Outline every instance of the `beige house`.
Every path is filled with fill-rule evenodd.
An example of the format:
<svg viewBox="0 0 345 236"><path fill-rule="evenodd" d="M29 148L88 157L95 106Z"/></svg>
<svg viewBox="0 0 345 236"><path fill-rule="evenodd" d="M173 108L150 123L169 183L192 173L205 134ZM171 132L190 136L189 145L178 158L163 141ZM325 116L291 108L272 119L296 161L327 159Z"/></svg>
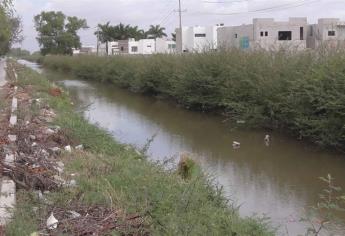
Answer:
<svg viewBox="0 0 345 236"><path fill-rule="evenodd" d="M303 17L304 18L291 18L287 21L276 21L272 18L263 18L259 19L257 18L253 19L253 24L228 27L222 27L218 29L218 44L220 48L230 48L235 47L243 49L258 49L260 48L270 50L274 50L284 48L299 50L305 49L307 46L307 18Z"/></svg>
<svg viewBox="0 0 345 236"><path fill-rule="evenodd" d="M323 45L328 46L335 47L339 45L345 46L345 22L337 18L320 18L317 24L313 24L309 25L308 30L307 47L315 49Z"/></svg>

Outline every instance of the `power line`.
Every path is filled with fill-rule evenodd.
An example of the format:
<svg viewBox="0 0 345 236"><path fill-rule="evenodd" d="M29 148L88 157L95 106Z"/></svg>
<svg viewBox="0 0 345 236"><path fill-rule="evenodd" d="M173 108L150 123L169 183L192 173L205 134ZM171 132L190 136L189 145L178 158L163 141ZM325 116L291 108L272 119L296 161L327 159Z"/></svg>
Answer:
<svg viewBox="0 0 345 236"><path fill-rule="evenodd" d="M304 0L300 0L302 1L297 1L293 3L290 3L278 5L270 7L253 10L244 12L223 13L202 12L196 13L198 14L217 15L234 15L252 13L262 13L267 11L282 10L297 7L302 6L308 4L314 3L319 1L321 0L314 0L310 1Z"/></svg>
<svg viewBox="0 0 345 236"><path fill-rule="evenodd" d="M181 0L178 0L179 4L179 23L180 33L179 31L180 35L177 37L180 37L180 41L181 53L183 52L183 44L182 40L183 42L182 29L182 13Z"/></svg>
<svg viewBox="0 0 345 236"><path fill-rule="evenodd" d="M209 3L220 4L229 4L236 3L247 2L250 0L240 0L224 1L205 1L207 0L201 2L205 3Z"/></svg>
<svg viewBox="0 0 345 236"><path fill-rule="evenodd" d="M159 24L159 25L163 25L175 12L175 10L171 10L161 21Z"/></svg>

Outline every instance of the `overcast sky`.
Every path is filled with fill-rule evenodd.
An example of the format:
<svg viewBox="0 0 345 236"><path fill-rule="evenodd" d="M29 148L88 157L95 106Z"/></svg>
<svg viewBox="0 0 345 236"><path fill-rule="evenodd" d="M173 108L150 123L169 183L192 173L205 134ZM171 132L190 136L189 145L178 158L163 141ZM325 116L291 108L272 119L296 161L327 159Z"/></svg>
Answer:
<svg viewBox="0 0 345 236"><path fill-rule="evenodd" d="M61 11L70 16L75 16L86 19L90 29L79 32L83 45L96 45L96 39L93 33L97 24L109 21L113 24L121 23L136 25L144 29L148 28L150 24L160 24L166 28L169 35L178 25L178 0L15 0L15 5L17 12L23 19L25 39L21 46L32 51L38 50L38 45L36 39L36 32L34 28L33 17L43 11ZM219 23L223 23L226 25L237 25L251 22L253 17L273 17L279 20L285 20L289 17L308 17L309 23L315 23L318 18L326 17L339 18L345 21L345 0L181 0L183 12L183 26L206 25L213 25Z"/></svg>

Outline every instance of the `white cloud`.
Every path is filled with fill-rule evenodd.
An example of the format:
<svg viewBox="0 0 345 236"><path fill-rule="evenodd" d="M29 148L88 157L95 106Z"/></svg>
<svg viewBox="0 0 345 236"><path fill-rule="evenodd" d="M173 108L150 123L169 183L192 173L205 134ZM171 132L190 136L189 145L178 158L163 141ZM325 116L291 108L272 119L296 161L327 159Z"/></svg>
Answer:
<svg viewBox="0 0 345 236"><path fill-rule="evenodd" d="M128 24L137 25L142 28L147 29L150 24L161 24L167 28L168 33L172 33L178 24L178 13L173 11L178 9L178 0L16 0L16 7L18 14L22 16L24 24L24 33L26 38L22 46L31 50L37 50L38 46L35 38L36 34L33 25L33 16L40 13L43 10L49 10L62 11L67 15L71 15L87 19L90 29L86 31L80 32L83 44L95 44L95 37L93 34L95 27L98 23L104 23L109 21L113 24L117 24L121 22ZM246 23L250 23L254 17L273 17L279 20L283 20L289 17L300 16L306 16L311 23L316 22L317 18L326 17L332 17L345 18L345 7L344 0L234 0L182 0L182 8L187 10L183 15L183 25L211 25L219 23L224 23L227 25L236 25ZM272 8L272 10L259 11L268 8Z"/></svg>

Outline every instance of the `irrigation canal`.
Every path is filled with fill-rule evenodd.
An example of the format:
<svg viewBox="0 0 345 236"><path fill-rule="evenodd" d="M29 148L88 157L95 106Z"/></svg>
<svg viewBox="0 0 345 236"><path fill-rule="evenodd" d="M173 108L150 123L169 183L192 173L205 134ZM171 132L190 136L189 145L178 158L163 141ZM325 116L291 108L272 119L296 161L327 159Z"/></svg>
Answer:
<svg viewBox="0 0 345 236"><path fill-rule="evenodd" d="M179 154L184 152L193 153L194 158L215 181L224 187L225 194L239 206L241 216L250 216L256 213L260 216L270 217L273 225L280 226L280 234L284 235L288 231L290 236L305 233L307 226L299 221L304 215L305 209L318 203L319 194L325 186L317 177L326 176L329 172L335 179L336 184L345 189L345 155L320 150L314 146L278 133L270 133L271 139L270 145L266 146L264 140L266 132L260 131L249 131L245 129L233 128L220 117L186 110L168 102L130 92L108 85L79 80L70 76L49 72L43 72L49 74L50 78L60 81L74 97L80 107L87 107L83 114L90 121L109 131L120 142L131 144L139 148L144 146L152 136L156 135L148 151L151 159L161 161L173 157L178 158ZM332 226L332 232L336 235L345 235L345 215L337 214L339 224ZM41 72L37 64L21 61L28 66ZM241 147L235 150L232 146L233 141L241 142ZM324 235L331 235L330 231Z"/></svg>

